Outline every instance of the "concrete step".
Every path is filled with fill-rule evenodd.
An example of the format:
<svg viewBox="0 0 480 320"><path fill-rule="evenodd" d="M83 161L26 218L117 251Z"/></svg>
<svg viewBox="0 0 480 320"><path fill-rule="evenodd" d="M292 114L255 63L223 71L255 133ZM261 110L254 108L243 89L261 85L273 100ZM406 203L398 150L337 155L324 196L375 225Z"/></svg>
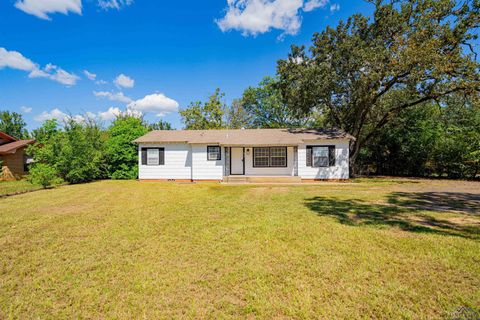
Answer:
<svg viewBox="0 0 480 320"><path fill-rule="evenodd" d="M229 176L225 177L224 181L230 183L302 183L301 177L293 176Z"/></svg>

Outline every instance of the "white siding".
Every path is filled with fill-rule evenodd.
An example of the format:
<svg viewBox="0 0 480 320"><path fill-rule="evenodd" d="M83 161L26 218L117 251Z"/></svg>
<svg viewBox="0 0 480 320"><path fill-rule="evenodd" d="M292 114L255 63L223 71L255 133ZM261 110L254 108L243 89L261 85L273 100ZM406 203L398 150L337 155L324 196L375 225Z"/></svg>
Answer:
<svg viewBox="0 0 480 320"><path fill-rule="evenodd" d="M139 179L152 179L150 180L159 179L191 179L192 161L192 154L190 145L186 144L140 144L138 149L139 165ZM141 148L165 148L165 164L154 166L142 165L141 160Z"/></svg>
<svg viewBox="0 0 480 320"><path fill-rule="evenodd" d="M321 143L317 142L313 143L307 143L299 145L298 150L298 175L304 179L349 179L349 140L326 140ZM325 167L319 168L306 166L306 146L322 145L336 145L336 159L334 167Z"/></svg>
<svg viewBox="0 0 480 320"><path fill-rule="evenodd" d="M294 147L287 147L287 167L253 167L253 147L245 147L245 175L250 176L294 176Z"/></svg>
<svg viewBox="0 0 480 320"><path fill-rule="evenodd" d="M215 161L209 161L207 158L207 144L196 144L191 146L192 150L193 170L192 168L193 180L221 180L223 179L225 152L224 147L221 147L221 160ZM213 146L215 144L209 144Z"/></svg>

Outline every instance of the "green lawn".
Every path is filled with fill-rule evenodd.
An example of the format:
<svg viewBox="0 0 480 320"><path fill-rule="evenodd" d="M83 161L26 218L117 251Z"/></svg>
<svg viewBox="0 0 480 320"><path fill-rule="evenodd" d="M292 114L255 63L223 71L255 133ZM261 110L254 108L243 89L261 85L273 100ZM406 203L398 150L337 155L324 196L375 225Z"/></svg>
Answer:
<svg viewBox="0 0 480 320"><path fill-rule="evenodd" d="M152 183L108 181L68 186L0 199L0 318L35 319L66 318L169 319L174 318L209 319L240 318L351 319L355 318L416 319L448 318L457 308L466 307L479 311L480 301L480 183L415 180L364 180L351 183L327 183L316 185L286 186Z"/></svg>
<svg viewBox="0 0 480 320"><path fill-rule="evenodd" d="M38 190L42 188L41 186L32 184L29 182L25 180L20 180L18 181L0 181L0 197L6 195L22 193L28 192L29 191Z"/></svg>

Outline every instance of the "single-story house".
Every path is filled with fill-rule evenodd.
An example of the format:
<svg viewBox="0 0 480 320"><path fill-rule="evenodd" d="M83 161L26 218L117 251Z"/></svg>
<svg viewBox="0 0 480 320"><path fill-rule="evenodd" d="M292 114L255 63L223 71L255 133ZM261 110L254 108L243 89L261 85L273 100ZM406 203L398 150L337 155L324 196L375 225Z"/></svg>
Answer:
<svg viewBox="0 0 480 320"><path fill-rule="evenodd" d="M0 180L13 180L18 178L22 176L26 173L27 169L27 164L29 160L25 150L27 146L34 143L34 140L19 140L5 133L0 132L0 164L1 162Z"/></svg>
<svg viewBox="0 0 480 320"><path fill-rule="evenodd" d="M295 182L332 179L340 180L349 178L349 143L355 138L340 130L296 129L227 129L223 130L177 130L153 131L133 141L138 144L139 168L139 180L207 181L254 181L259 182L263 179L270 181L275 178L282 182Z"/></svg>

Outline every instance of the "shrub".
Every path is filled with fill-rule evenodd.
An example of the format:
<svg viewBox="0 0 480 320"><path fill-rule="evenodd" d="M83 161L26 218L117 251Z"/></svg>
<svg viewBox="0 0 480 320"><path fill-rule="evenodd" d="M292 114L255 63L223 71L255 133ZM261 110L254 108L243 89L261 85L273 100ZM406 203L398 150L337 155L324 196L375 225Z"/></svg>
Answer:
<svg viewBox="0 0 480 320"><path fill-rule="evenodd" d="M28 180L33 184L37 184L42 186L43 188L47 188L53 186L60 185L63 181L58 175L57 170L52 166L45 164L39 163L34 165L30 168L30 172L28 176Z"/></svg>

